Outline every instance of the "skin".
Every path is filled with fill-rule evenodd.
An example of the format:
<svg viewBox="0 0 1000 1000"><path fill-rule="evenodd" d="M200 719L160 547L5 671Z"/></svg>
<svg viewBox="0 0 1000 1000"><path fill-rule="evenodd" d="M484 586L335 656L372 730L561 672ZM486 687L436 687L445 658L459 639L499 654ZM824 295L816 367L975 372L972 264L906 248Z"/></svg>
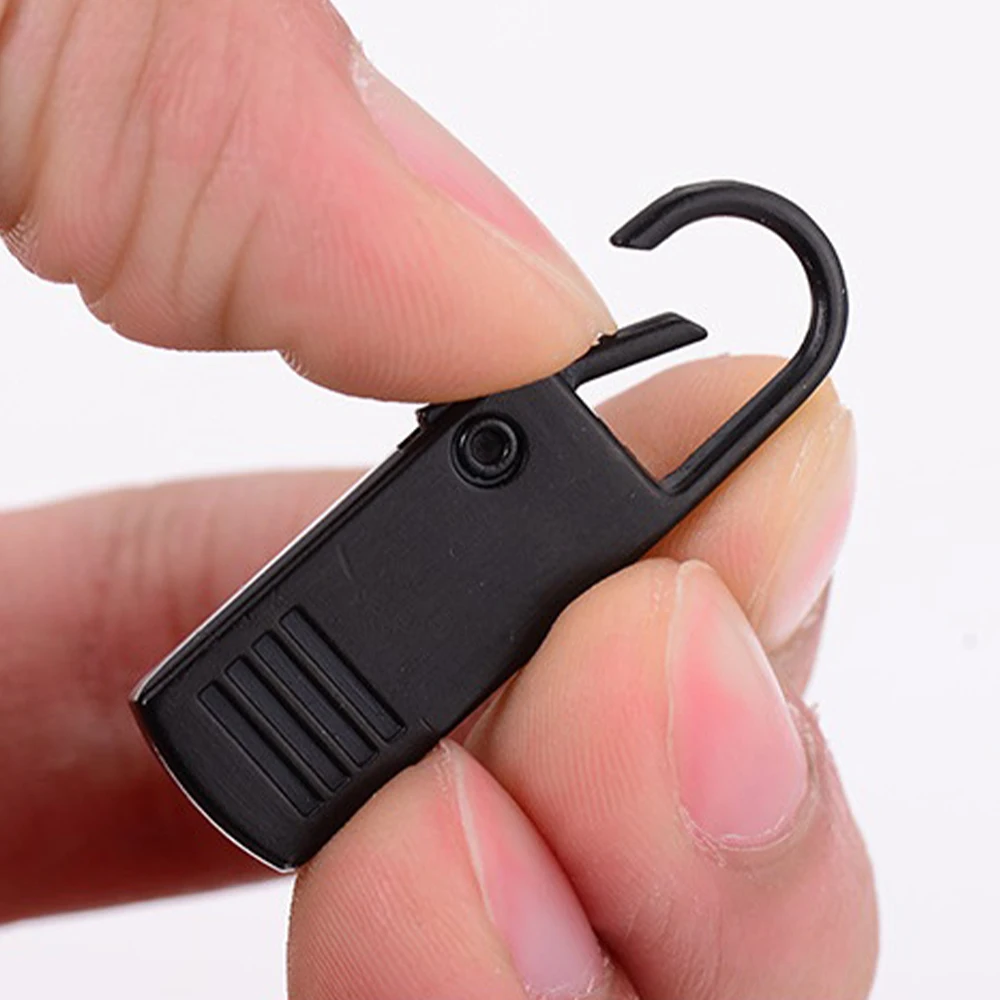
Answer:
<svg viewBox="0 0 1000 1000"><path fill-rule="evenodd" d="M871 868L816 722L801 700L814 660L830 580L853 492L853 422L827 385L643 563L602 583L566 610L541 650L494 702L426 760L393 780L298 877L289 938L289 987L292 997L411 998L640 997L646 1000L854 1000L868 995L878 946ZM598 296L541 224L477 161L364 61L342 20L318 0L0 0L0 230L11 251L42 278L75 282L88 306L124 336L171 348L281 350L303 374L334 389L386 398L451 399L509 387L558 370L613 324ZM134 682L353 480L356 473L322 471L187 483L95 496L0 516L0 561L20 584L0 590L0 916L4 920L222 886L263 874L201 819L160 770L131 720L126 699ZM609 403L602 415L654 474L670 470L777 368L776 359L724 357L676 367ZM56 844L34 832L51 827L76 831Z"/></svg>

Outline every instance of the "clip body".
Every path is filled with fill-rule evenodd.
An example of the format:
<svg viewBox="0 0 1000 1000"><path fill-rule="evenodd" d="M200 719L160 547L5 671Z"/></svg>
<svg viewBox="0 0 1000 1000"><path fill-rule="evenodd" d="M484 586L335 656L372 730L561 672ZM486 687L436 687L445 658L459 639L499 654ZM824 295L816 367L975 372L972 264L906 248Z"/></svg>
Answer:
<svg viewBox="0 0 1000 1000"><path fill-rule="evenodd" d="M669 313L609 336L563 372L524 387L471 401L424 408L418 429L390 457L168 658L137 690L133 704L159 757L196 805L237 843L276 869L291 869L308 860L387 780L425 754L531 656L562 609L589 586L644 554L813 392L835 360L847 321L843 276L831 245L805 214L779 196L746 185L719 183L677 190L639 215L613 238L617 244L650 248L687 222L713 215L740 215L770 226L794 248L807 272L813 292L813 318L804 344L788 366L675 471L659 482L647 473L576 394L577 386L592 378L704 338L704 329Z"/></svg>

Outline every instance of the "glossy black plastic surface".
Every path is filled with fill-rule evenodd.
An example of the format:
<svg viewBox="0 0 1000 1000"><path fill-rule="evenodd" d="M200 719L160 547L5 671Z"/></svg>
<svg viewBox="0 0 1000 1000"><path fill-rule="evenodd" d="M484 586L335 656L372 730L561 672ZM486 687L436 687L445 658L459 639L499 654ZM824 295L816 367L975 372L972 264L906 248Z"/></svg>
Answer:
<svg viewBox="0 0 1000 1000"><path fill-rule="evenodd" d="M642 555L790 414L819 383L837 355L847 320L843 278L830 245L808 217L780 197L745 185L722 183L679 190L641 214L615 237L622 245L652 246L689 221L715 214L740 214L772 227L796 250L810 277L815 309L806 342L788 367L686 462L661 483L651 478L575 393L584 381L705 337L703 329L673 314L654 317L606 339L556 377L483 399L425 408L418 428L393 455L172 655L136 692L134 703L145 730L167 768L205 814L246 849L276 868L289 869L309 859L386 781L422 756L529 658L560 611L587 587Z"/></svg>

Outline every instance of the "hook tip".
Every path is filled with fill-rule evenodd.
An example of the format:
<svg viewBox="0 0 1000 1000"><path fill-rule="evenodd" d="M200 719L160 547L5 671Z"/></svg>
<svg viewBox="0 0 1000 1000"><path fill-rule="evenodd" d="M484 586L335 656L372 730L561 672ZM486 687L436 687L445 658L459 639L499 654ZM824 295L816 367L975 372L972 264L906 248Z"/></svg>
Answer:
<svg viewBox="0 0 1000 1000"><path fill-rule="evenodd" d="M643 239L645 227L640 228L635 225L636 220L631 220L616 231L610 238L610 243L617 248L648 250L652 249L657 244Z"/></svg>

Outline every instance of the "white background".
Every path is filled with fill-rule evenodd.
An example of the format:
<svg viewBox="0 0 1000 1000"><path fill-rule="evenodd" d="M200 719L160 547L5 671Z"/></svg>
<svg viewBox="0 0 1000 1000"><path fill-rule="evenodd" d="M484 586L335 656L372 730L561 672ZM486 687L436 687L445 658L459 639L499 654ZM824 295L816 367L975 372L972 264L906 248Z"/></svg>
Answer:
<svg viewBox="0 0 1000 1000"><path fill-rule="evenodd" d="M998 275L997 28L994 4L959 0L940 5L852 0L820 4L773 0L675 3L578 0L347 0L341 6L375 62L477 151L536 209L591 274L622 322L671 307L703 322L712 332L710 351L791 351L807 313L806 292L791 257L772 238L738 223L711 223L686 232L648 259L609 249L604 238L638 207L676 183L723 175L761 182L795 197L826 226L842 254L850 279L854 319L836 379L860 426L860 482L856 518L843 559L814 695L876 865L883 918L883 957L875 996L881 1000L1000 997L1000 856L994 838L1000 823L1000 581L1000 446L997 441ZM212 358L163 354L118 340L89 318L73 292L42 285L0 257L0 504L13 505L126 482L222 471L378 460L410 429L409 409L339 398L302 383L272 357ZM27 924L0 932L0 992L10 997L278 997L283 992L283 943L289 882L251 889Z"/></svg>

